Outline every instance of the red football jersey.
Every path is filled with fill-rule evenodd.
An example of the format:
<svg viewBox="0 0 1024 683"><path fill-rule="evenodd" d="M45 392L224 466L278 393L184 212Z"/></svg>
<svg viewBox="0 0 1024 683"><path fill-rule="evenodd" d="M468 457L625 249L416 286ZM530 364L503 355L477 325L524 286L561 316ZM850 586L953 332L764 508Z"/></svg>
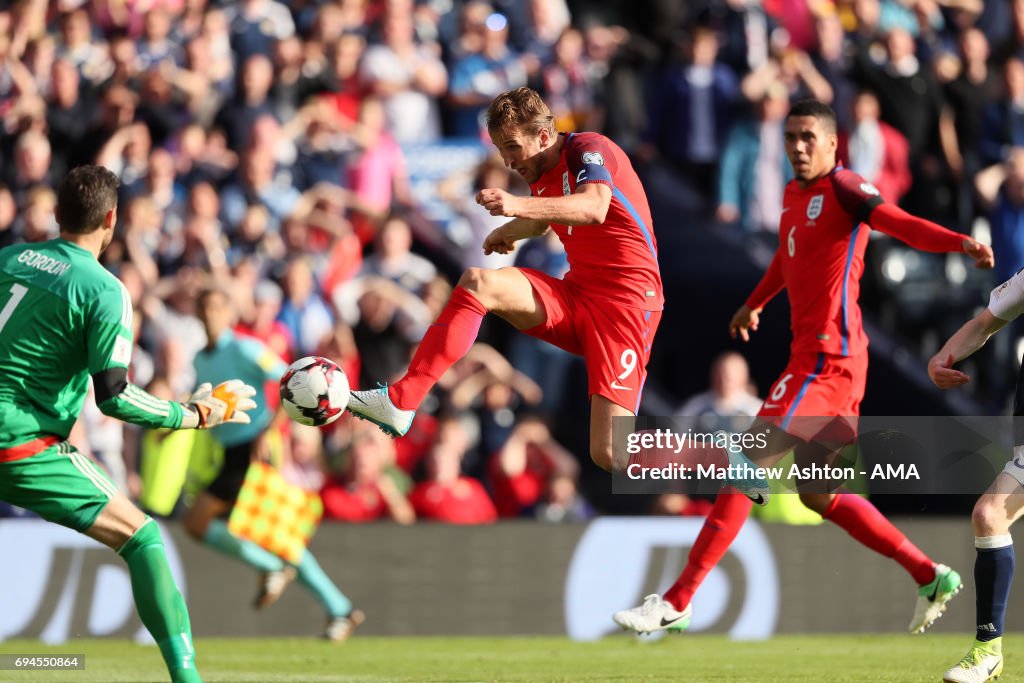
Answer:
<svg viewBox="0 0 1024 683"><path fill-rule="evenodd" d="M852 356L864 352L868 344L858 303L860 278L863 272L863 259L871 227L901 240L917 249L940 253L963 253L966 236L914 216L893 205L884 204L877 189L856 173L837 166L832 172L803 189L794 179L785 189L779 229L780 246L768 270L747 301L750 309L760 309L783 287L787 288L791 308L792 354L805 352Z"/></svg>
<svg viewBox="0 0 1024 683"><path fill-rule="evenodd" d="M845 356L858 354L867 348L868 340L864 332L859 304L859 283L863 272L865 251L871 228L865 223L873 209L883 202L876 188L858 174L838 166L832 172L803 189L794 179L785 188L779 229L780 247L770 268L780 268L782 282L787 289L791 310L792 352L821 352Z"/></svg>
<svg viewBox="0 0 1024 683"><path fill-rule="evenodd" d="M663 310L664 301L652 219L645 192L626 154L611 140L597 133L575 133L566 135L559 164L541 177L531 188L533 195L540 197L573 194L579 184L601 183L611 187L613 196L604 224L569 226L551 223L566 250L569 268L564 278L584 293L633 307L651 311Z"/></svg>

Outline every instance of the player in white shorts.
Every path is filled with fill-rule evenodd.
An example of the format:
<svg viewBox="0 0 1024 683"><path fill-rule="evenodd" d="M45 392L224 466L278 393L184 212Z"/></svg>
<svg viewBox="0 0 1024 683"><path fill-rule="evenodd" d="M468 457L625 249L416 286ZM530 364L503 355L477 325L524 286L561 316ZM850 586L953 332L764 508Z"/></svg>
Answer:
<svg viewBox="0 0 1024 683"><path fill-rule="evenodd" d="M951 683L981 683L997 678L1003 671L1002 640L1006 610L1014 569L1014 556L1010 527L1024 510L1024 432L1014 429L1014 456L975 504L972 516L972 524L977 552L975 566L977 625L976 640L962 660L944 674L944 681ZM1024 313L1024 268L991 292L988 306L959 329L929 362L929 375L937 387L946 389L966 384L970 378L952 366L980 349L991 335ZM1014 422L1024 418L1024 369L1018 379L1014 407Z"/></svg>

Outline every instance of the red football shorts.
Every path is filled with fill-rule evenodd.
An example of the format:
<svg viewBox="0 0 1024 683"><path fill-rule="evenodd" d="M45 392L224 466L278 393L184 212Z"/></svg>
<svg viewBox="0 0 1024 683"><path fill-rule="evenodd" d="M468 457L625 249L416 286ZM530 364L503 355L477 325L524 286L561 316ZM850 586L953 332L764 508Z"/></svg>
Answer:
<svg viewBox="0 0 1024 683"><path fill-rule="evenodd" d="M519 268L531 283L535 295L542 303L546 312L546 322L523 332L584 358L588 376L588 395L600 395L636 414L647 375L646 370L654 337L662 315L661 311L647 311L584 295L572 285L535 269Z"/></svg>
<svg viewBox="0 0 1024 683"><path fill-rule="evenodd" d="M822 353L798 353L791 356L789 364L772 386L758 415L762 420L776 424L788 433L806 441L816 439L848 443L856 437L857 420L865 388L868 360L866 353L851 357L845 357Z"/></svg>

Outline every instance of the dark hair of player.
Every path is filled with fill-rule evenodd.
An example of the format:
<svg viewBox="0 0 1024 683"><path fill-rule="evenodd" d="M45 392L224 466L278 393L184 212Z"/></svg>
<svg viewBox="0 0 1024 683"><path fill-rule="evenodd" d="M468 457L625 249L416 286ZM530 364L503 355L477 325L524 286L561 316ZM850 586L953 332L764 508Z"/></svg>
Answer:
<svg viewBox="0 0 1024 683"><path fill-rule="evenodd" d="M833 109L828 105L817 100L811 99L803 99L793 104L786 118L793 117L812 117L817 118L827 133L831 134L835 134L837 130L836 115Z"/></svg>
<svg viewBox="0 0 1024 683"><path fill-rule="evenodd" d="M538 135L541 129L547 129L553 136L555 133L554 118L549 109L537 92L527 87L522 87L499 94L493 101L487 110L487 130L505 130L513 128L521 129L530 136Z"/></svg>
<svg viewBox="0 0 1024 683"><path fill-rule="evenodd" d="M56 215L61 231L76 234L90 233L101 227L107 213L117 205L119 184L119 178L106 168L94 165L82 165L71 170L61 183L58 191Z"/></svg>

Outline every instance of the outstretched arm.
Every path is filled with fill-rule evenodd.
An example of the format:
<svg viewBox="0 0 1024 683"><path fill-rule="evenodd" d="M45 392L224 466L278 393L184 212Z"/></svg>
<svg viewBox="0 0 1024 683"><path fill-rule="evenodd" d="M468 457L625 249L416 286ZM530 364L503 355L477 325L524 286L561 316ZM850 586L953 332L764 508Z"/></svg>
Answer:
<svg viewBox="0 0 1024 683"><path fill-rule="evenodd" d="M929 221L912 215L895 205L884 203L873 208L867 220L872 227L899 239L917 249L933 252L962 252L974 259L976 268L993 268L994 258L991 247L980 243L968 236L949 230Z"/></svg>
<svg viewBox="0 0 1024 683"><path fill-rule="evenodd" d="M943 390L967 384L971 380L968 375L951 367L956 363L970 356L982 347L993 334L1006 325L1008 321L998 318L987 308L962 326L929 361L928 373L934 384Z"/></svg>

